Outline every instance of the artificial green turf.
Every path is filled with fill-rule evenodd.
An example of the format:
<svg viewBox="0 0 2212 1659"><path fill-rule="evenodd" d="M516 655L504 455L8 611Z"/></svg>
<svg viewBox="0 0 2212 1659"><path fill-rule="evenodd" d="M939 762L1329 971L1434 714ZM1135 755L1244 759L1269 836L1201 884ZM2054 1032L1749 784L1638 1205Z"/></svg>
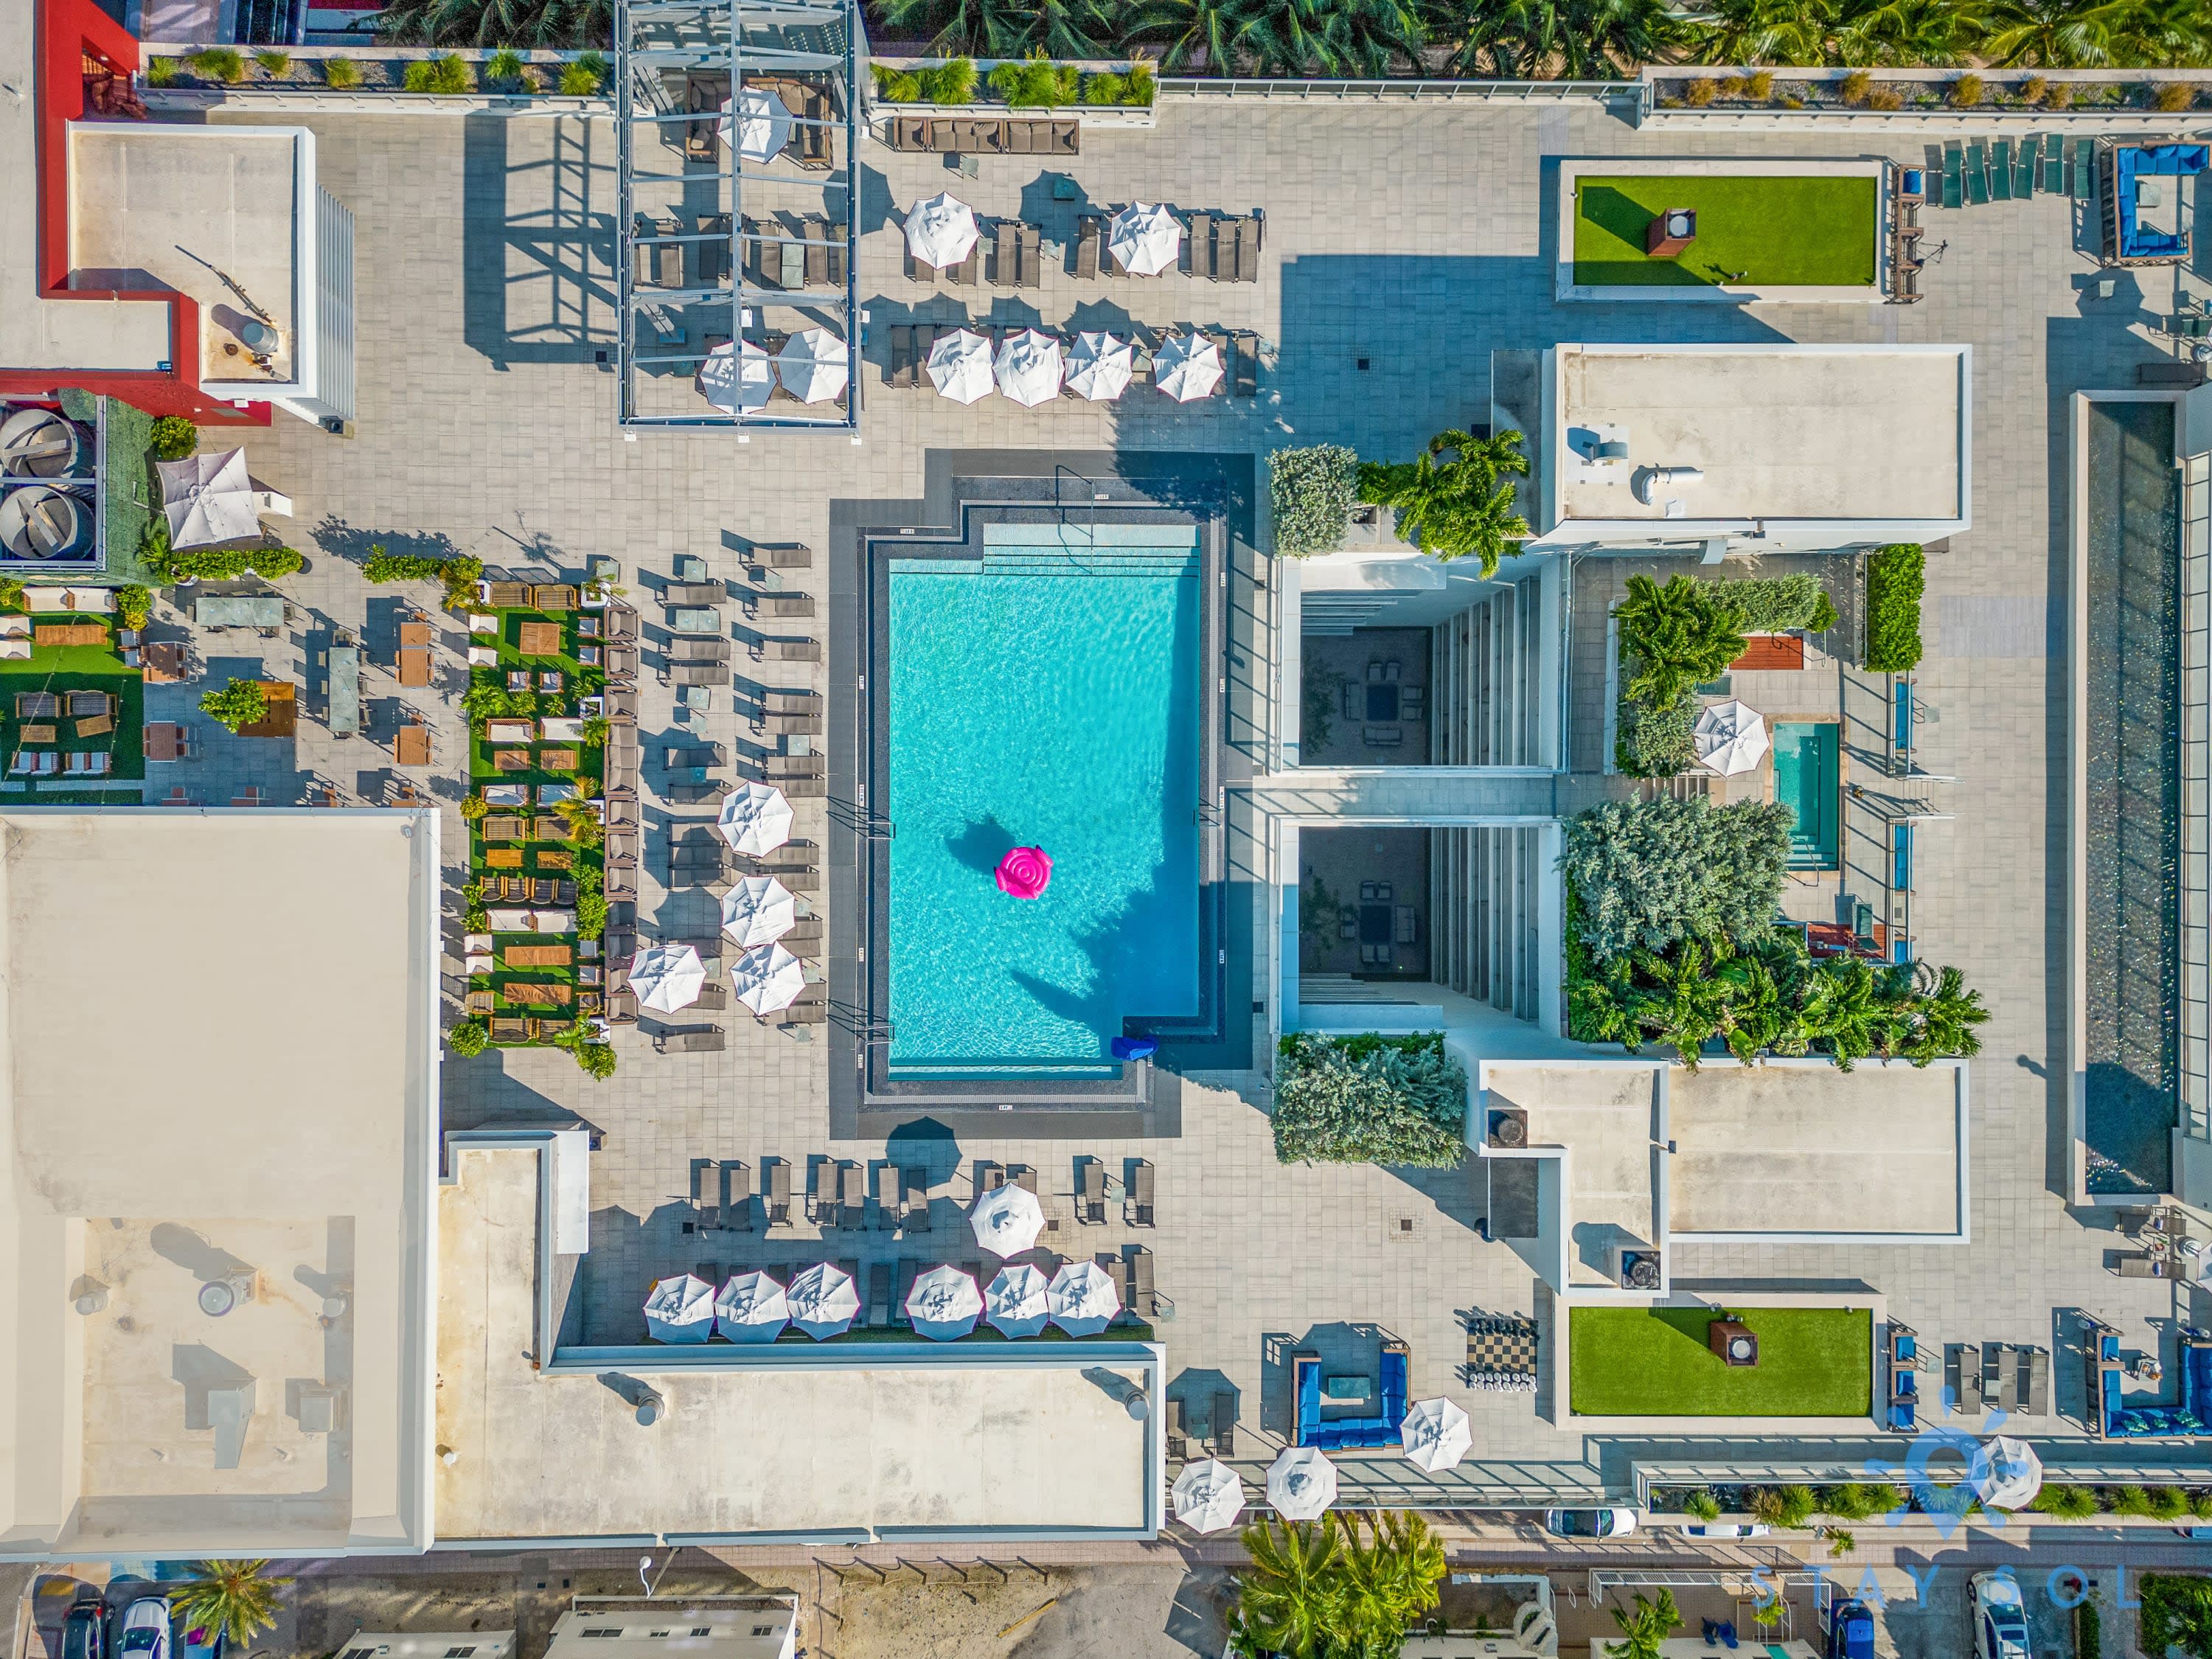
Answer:
<svg viewBox="0 0 2212 1659"><path fill-rule="evenodd" d="M1848 1417L1866 1415L1871 1408L1872 1319L1870 1310L1753 1308L1730 1311L1760 1339L1757 1366L1729 1368L1707 1346L1707 1328L1717 1316L1711 1308L1624 1308L1580 1306L1569 1311L1570 1409L1577 1415L1637 1417Z"/></svg>
<svg viewBox="0 0 2212 1659"><path fill-rule="evenodd" d="M30 659L0 659L0 769L4 769L19 746L22 722L15 718L15 695L44 690L61 696L71 690L102 690L116 700L113 732L88 738L76 738L74 720L62 715L45 723L58 726L58 741L52 747L61 753L106 751L112 757L109 777L124 781L142 781L146 776L143 744L143 683L142 672L126 667L112 646L34 647ZM97 787L98 781L56 775L36 781L33 793Z"/></svg>
<svg viewBox="0 0 2212 1659"><path fill-rule="evenodd" d="M1582 177L1577 180L1573 253L1577 286L1869 286L1875 280L1876 181L1869 177L1689 175ZM1680 256L1654 259L1644 252L1647 225L1662 211L1675 208L1694 209L1698 218L1695 239Z"/></svg>

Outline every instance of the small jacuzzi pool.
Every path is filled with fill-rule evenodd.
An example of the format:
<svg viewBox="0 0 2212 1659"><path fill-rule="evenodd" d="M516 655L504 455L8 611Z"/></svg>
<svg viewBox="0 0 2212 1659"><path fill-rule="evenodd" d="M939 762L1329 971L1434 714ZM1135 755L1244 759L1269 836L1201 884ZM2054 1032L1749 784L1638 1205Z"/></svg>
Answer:
<svg viewBox="0 0 2212 1659"><path fill-rule="evenodd" d="M1829 872L1840 868L1840 727L1836 722L1776 722L1772 729L1772 757L1776 801L1791 807L1796 817L1790 832L1790 869Z"/></svg>

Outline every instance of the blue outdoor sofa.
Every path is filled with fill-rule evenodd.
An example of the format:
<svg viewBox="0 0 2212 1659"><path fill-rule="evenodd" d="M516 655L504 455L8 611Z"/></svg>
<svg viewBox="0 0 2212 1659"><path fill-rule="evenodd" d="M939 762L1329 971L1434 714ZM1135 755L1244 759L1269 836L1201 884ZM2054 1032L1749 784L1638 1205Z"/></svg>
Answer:
<svg viewBox="0 0 2212 1659"><path fill-rule="evenodd" d="M2096 1430L2106 1437L2197 1437L2212 1431L2212 1334L2190 1326L2181 1329L2179 1363L2179 1397L2177 1404L2129 1407L2123 1404L2119 1333L2107 1327L2092 1325L2088 1332Z"/></svg>
<svg viewBox="0 0 2212 1659"><path fill-rule="evenodd" d="M2142 180L2148 178L2179 178L2206 173L2212 149L2200 143L2116 147L2109 180L2112 198L2106 221L2107 252L2116 255L2120 263L2176 262L2188 256L2191 238L2185 227L2172 233L2153 230L2138 221L2138 197Z"/></svg>
<svg viewBox="0 0 2212 1659"><path fill-rule="evenodd" d="M1380 1410L1374 1417L1322 1419L1322 1361L1316 1355L1301 1354L1293 1358L1293 1381L1297 1406L1296 1444L1328 1449L1394 1447L1401 1444L1402 1425L1408 1405L1409 1350L1403 1342L1388 1341L1382 1347L1380 1370Z"/></svg>

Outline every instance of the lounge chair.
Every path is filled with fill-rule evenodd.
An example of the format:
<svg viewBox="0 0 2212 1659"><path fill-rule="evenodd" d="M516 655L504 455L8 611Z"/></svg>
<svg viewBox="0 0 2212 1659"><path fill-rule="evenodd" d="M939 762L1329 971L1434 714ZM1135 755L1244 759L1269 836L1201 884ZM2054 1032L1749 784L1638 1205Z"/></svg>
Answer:
<svg viewBox="0 0 2212 1659"><path fill-rule="evenodd" d="M1146 1247L1137 1246L1130 1249L1127 1255L1130 1279L1130 1297L1126 1304L1137 1317L1150 1319L1156 1311L1153 1254Z"/></svg>
<svg viewBox="0 0 2212 1659"><path fill-rule="evenodd" d="M1188 1461L1188 1449L1184 1401L1179 1397L1171 1396L1168 1401L1168 1414L1166 1428L1166 1455L1171 1460Z"/></svg>
<svg viewBox="0 0 2212 1659"><path fill-rule="evenodd" d="M726 1047L726 1033L723 1028L712 1024L666 1031L656 1036L653 1042L656 1052L663 1054L722 1052Z"/></svg>
<svg viewBox="0 0 2212 1659"><path fill-rule="evenodd" d="M976 1196L980 1198L1005 1185L1007 1178L1005 1168L995 1162L985 1159L977 1159L974 1166L973 1182Z"/></svg>
<svg viewBox="0 0 2212 1659"><path fill-rule="evenodd" d="M880 1328L889 1326L890 1299L894 1270L892 1263L878 1261L870 1265L867 1270L867 1292L865 1322L870 1327Z"/></svg>
<svg viewBox="0 0 2212 1659"><path fill-rule="evenodd" d="M821 754L810 752L804 754L769 754L763 757L760 767L763 777L771 780L781 780L820 777L823 773L824 758Z"/></svg>
<svg viewBox="0 0 2212 1659"><path fill-rule="evenodd" d="M899 1170L899 1224L902 1230L927 1229L928 1225L927 1173L926 1169L906 1167Z"/></svg>
<svg viewBox="0 0 2212 1659"><path fill-rule="evenodd" d="M1117 1300L1124 1311L1130 1307L1131 1271L1127 1258L1117 1251L1100 1255L1097 1261L1108 1274L1115 1291Z"/></svg>
<svg viewBox="0 0 2212 1659"><path fill-rule="evenodd" d="M763 638L750 644L750 654L757 661L792 661L814 663L823 659L819 641L805 638Z"/></svg>
<svg viewBox="0 0 2212 1659"><path fill-rule="evenodd" d="M803 593L781 592L748 592L738 595L748 619L807 619L816 616L816 604L812 595Z"/></svg>
<svg viewBox="0 0 2212 1659"><path fill-rule="evenodd" d="M2039 1347L2027 1352L2027 1357L2028 1375L2025 1410L2027 1415L2039 1417L2049 1414L2050 1405L2049 1387L2049 1352Z"/></svg>
<svg viewBox="0 0 2212 1659"><path fill-rule="evenodd" d="M1096 216L1085 216L1079 220L1075 246L1075 266L1073 274L1079 278L1098 276L1104 235L1104 219Z"/></svg>
<svg viewBox="0 0 2212 1659"><path fill-rule="evenodd" d="M884 1164L878 1166L873 1172L874 1208L870 1218L871 1227L879 1230L895 1229L899 1221L901 1172L896 1165Z"/></svg>
<svg viewBox="0 0 2212 1659"><path fill-rule="evenodd" d="M1217 1457L1227 1458L1235 1456L1235 1428L1237 1419L1236 1395L1231 1390L1216 1390L1212 1396L1209 1427L1213 1452Z"/></svg>
<svg viewBox="0 0 2212 1659"><path fill-rule="evenodd" d="M838 1170L838 1203L837 1224L843 1229L860 1229L866 1224L866 1171L858 1163L848 1161L840 1164Z"/></svg>
<svg viewBox="0 0 2212 1659"><path fill-rule="evenodd" d="M1036 226L1024 223L1018 227L1018 252L1017 286L1034 289L1042 286L1042 232Z"/></svg>
<svg viewBox="0 0 2212 1659"><path fill-rule="evenodd" d="M756 544L743 556L748 562L773 568L811 568L812 562L811 547L804 544Z"/></svg>
<svg viewBox="0 0 2212 1659"><path fill-rule="evenodd" d="M1259 280L1263 220L1255 214L1235 222L1234 280L1245 283L1255 283Z"/></svg>
<svg viewBox="0 0 2212 1659"><path fill-rule="evenodd" d="M1103 1164L1095 1158L1089 1158L1081 1166L1077 1214L1079 1222L1088 1224L1103 1224L1105 1221L1105 1169Z"/></svg>
<svg viewBox="0 0 2212 1659"><path fill-rule="evenodd" d="M664 588L660 596L660 603L668 608L686 607L713 607L726 602L730 596L728 590L721 581L672 581Z"/></svg>
<svg viewBox="0 0 2212 1659"><path fill-rule="evenodd" d="M722 1164L725 1200L722 1210L721 1223L723 1231L747 1233L753 1232L752 1192L750 1167L740 1160L728 1160Z"/></svg>
<svg viewBox="0 0 2212 1659"><path fill-rule="evenodd" d="M1991 199L1988 154L1985 142L1978 137L1966 141L1963 167L1966 202L1976 205L1986 204Z"/></svg>
<svg viewBox="0 0 2212 1659"><path fill-rule="evenodd" d="M1132 1224L1150 1228L1156 1224L1154 1192L1155 1169L1149 1161L1140 1159L1134 1162L1130 1171L1128 1208Z"/></svg>
<svg viewBox="0 0 2212 1659"><path fill-rule="evenodd" d="M1036 1171L1033 1166L1019 1165L1010 1167L1009 1173L1013 1184L1034 1196L1037 1194L1038 1186Z"/></svg>
<svg viewBox="0 0 2212 1659"><path fill-rule="evenodd" d="M915 351L915 328L909 325L893 325L890 330L890 356L885 375L885 385L895 388L909 389L918 386L920 365Z"/></svg>
<svg viewBox="0 0 2212 1659"><path fill-rule="evenodd" d="M1012 287L1017 284L1019 270L1018 236L1019 226L1016 221L1000 219L995 228L992 280L996 286Z"/></svg>
<svg viewBox="0 0 2212 1659"><path fill-rule="evenodd" d="M891 1322L896 1326L909 1326L912 1321L906 1310L906 1304L914 1285L927 1264L912 1258L902 1258L898 1264L898 1277L895 1297L890 1312Z"/></svg>
<svg viewBox="0 0 2212 1659"><path fill-rule="evenodd" d="M722 1176L720 1166L712 1160L701 1160L694 1164L692 1200L694 1206L696 1231L705 1232L719 1230L720 1218Z"/></svg>
<svg viewBox="0 0 2212 1659"><path fill-rule="evenodd" d="M1210 212L1192 215L1185 240L1188 259L1188 272L1193 277L1215 278L1216 227L1223 222Z"/></svg>
<svg viewBox="0 0 2212 1659"><path fill-rule="evenodd" d="M790 1224L791 1187L791 1166L787 1161L779 1159L769 1167L769 1188L766 1204L768 1225L771 1228Z"/></svg>

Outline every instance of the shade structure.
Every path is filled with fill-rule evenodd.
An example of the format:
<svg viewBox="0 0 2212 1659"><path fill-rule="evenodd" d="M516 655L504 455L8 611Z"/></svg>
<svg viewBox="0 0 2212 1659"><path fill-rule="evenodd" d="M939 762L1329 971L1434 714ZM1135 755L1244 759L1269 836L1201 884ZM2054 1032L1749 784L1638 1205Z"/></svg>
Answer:
<svg viewBox="0 0 2212 1659"><path fill-rule="evenodd" d="M748 339L741 342L725 342L713 348L702 362L698 375L698 388L707 401L717 408L740 414L755 412L766 406L776 382L773 365L765 350Z"/></svg>
<svg viewBox="0 0 2212 1659"><path fill-rule="evenodd" d="M720 133L724 143L733 143L744 161L767 162L780 155L788 140L793 125L793 112L780 96L768 88L744 87L734 100L724 100Z"/></svg>
<svg viewBox="0 0 2212 1659"><path fill-rule="evenodd" d="M986 1320L1007 1338L1021 1338L1041 1334L1048 1322L1048 1279L1036 1267L1024 1263L1003 1267L983 1292Z"/></svg>
<svg viewBox="0 0 2212 1659"><path fill-rule="evenodd" d="M790 1314L784 1287L767 1273L756 1270L733 1275L714 1299L714 1328L722 1337L733 1342L757 1343L774 1341L789 1322Z"/></svg>
<svg viewBox="0 0 2212 1659"><path fill-rule="evenodd" d="M724 933L743 949L771 944L790 932L797 922L796 897L774 877L741 878L722 898L721 918Z"/></svg>
<svg viewBox="0 0 2212 1659"><path fill-rule="evenodd" d="M1120 1299L1106 1271L1093 1261L1079 1261L1066 1263L1054 1277L1048 1289L1048 1317L1071 1336L1093 1336L1103 1333L1120 1310Z"/></svg>
<svg viewBox="0 0 2212 1659"><path fill-rule="evenodd" d="M1721 775L1735 775L1753 769L1771 748L1768 732L1762 716L1738 700L1707 707L1698 716L1693 726L1693 747L1699 763Z"/></svg>
<svg viewBox="0 0 2212 1659"><path fill-rule="evenodd" d="M916 1332L934 1340L949 1340L970 1334L984 1309L984 1300L972 1275L949 1265L938 1265L918 1276L903 1304Z"/></svg>
<svg viewBox="0 0 2212 1659"><path fill-rule="evenodd" d="M1131 382L1133 366L1133 346L1109 333L1097 331L1079 331L1066 359L1066 386L1091 401L1109 401L1119 398Z"/></svg>
<svg viewBox="0 0 2212 1659"><path fill-rule="evenodd" d="M690 1273L657 1280L643 1306L649 1340L664 1342L705 1343L714 1329L715 1291L713 1285Z"/></svg>
<svg viewBox="0 0 2212 1659"><path fill-rule="evenodd" d="M638 998L641 1008L658 1012L674 1012L698 1000L706 980L705 968L695 948L689 945L659 945L641 951L633 960L629 971L629 985Z"/></svg>
<svg viewBox="0 0 2212 1659"><path fill-rule="evenodd" d="M1033 1248L1044 1220L1037 1198L1024 1188L1011 1183L993 1189L977 1200L970 1215L971 1227L979 1243L994 1254L1006 1258Z"/></svg>
<svg viewBox="0 0 2212 1659"><path fill-rule="evenodd" d="M798 997L805 984L804 969L799 959L779 945L772 944L747 951L732 970L732 988L739 1002L760 1017L787 1008Z"/></svg>
<svg viewBox="0 0 2212 1659"><path fill-rule="evenodd" d="M1418 1467L1431 1474L1455 1467L1471 1448L1471 1428L1468 1413L1451 1401L1440 1397L1416 1402L1407 1412L1401 1426L1401 1443L1406 1457Z"/></svg>
<svg viewBox="0 0 2212 1659"><path fill-rule="evenodd" d="M1270 1467L1267 1479L1267 1501L1286 1520L1309 1521L1317 1518L1334 1502L1338 1489L1337 1474L1333 1464L1314 1447L1286 1447Z"/></svg>
<svg viewBox="0 0 2212 1659"><path fill-rule="evenodd" d="M1155 358L1155 382L1160 391L1179 402L1188 403L1210 396L1223 379L1223 368L1218 350L1212 343L1193 333L1170 338L1161 349Z"/></svg>
<svg viewBox="0 0 2212 1659"><path fill-rule="evenodd" d="M939 269L959 264L974 248L980 233L971 208L947 192L917 204L906 216L905 234L907 249L918 261Z"/></svg>
<svg viewBox="0 0 2212 1659"><path fill-rule="evenodd" d="M1171 1495L1176 1519L1197 1534L1217 1532L1234 1524L1245 1503L1245 1492L1240 1478L1226 1465L1210 1458L1186 1465L1173 1485Z"/></svg>
<svg viewBox="0 0 2212 1659"><path fill-rule="evenodd" d="M848 385L850 368L847 342L828 330L812 327L793 334L776 356L776 374L783 386L802 403L811 404L833 400L845 392Z"/></svg>
<svg viewBox="0 0 2212 1659"><path fill-rule="evenodd" d="M1117 263L1130 274L1144 276L1160 274L1178 263L1183 227L1165 205L1136 203L1115 214L1109 222L1107 235L1108 248Z"/></svg>
<svg viewBox="0 0 2212 1659"><path fill-rule="evenodd" d="M1062 348L1059 339L1034 329L1025 329L1008 337L1000 349L994 367L997 385L1002 393L1022 406L1033 408L1059 397L1064 368Z"/></svg>
<svg viewBox="0 0 2212 1659"><path fill-rule="evenodd" d="M939 394L962 404L970 404L990 394L996 388L989 341L963 328L939 337L933 345L927 366L929 376Z"/></svg>
<svg viewBox="0 0 2212 1659"><path fill-rule="evenodd" d="M781 790L757 781L748 781L724 798L717 823L725 838L736 851L757 857L787 843L793 820L793 808Z"/></svg>
<svg viewBox="0 0 2212 1659"><path fill-rule="evenodd" d="M1984 1507L2010 1510L2023 1508L2037 1496L2043 1483L2043 1469L2037 1454L2025 1442L2008 1436L1996 1436L1979 1445L1969 1465L1969 1481Z"/></svg>
<svg viewBox="0 0 2212 1659"><path fill-rule="evenodd" d="M157 463L171 546L175 549L210 546L260 535L260 522L254 507L252 483L247 473L242 448L194 455L179 461Z"/></svg>
<svg viewBox="0 0 2212 1659"><path fill-rule="evenodd" d="M860 1310L860 1300L851 1275L826 1261L805 1269L792 1280L785 1293L792 1324L818 1340L838 1334L848 1328Z"/></svg>

